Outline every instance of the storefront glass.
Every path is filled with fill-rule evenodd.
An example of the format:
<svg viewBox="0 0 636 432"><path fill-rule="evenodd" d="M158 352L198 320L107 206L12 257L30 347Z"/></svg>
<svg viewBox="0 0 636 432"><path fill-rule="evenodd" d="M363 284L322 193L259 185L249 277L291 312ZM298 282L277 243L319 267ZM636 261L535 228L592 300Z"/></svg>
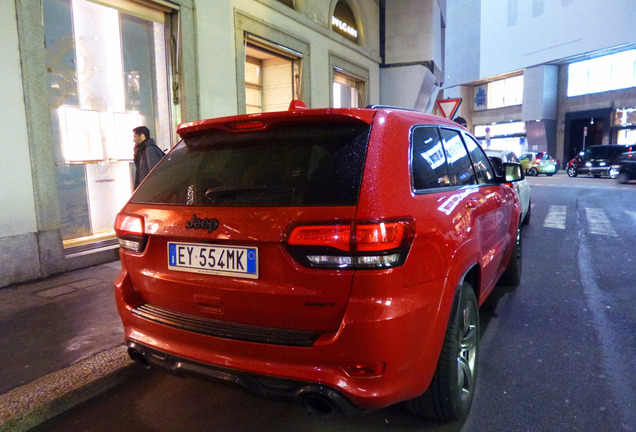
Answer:
<svg viewBox="0 0 636 432"><path fill-rule="evenodd" d="M127 1L117 1L117 9L85 0L44 0L43 7L52 128L56 154L56 166L62 222L62 234L65 248L114 237L113 222L116 214L130 196L134 171L132 129L137 126L146 125L159 146L167 150L172 144L171 104L169 92L169 78L167 62L165 14L140 11L132 2L130 11L126 9Z"/></svg>
<svg viewBox="0 0 636 432"><path fill-rule="evenodd" d="M617 133L616 143L619 144L631 145L636 144L636 108L628 108L626 109L620 109L616 110L615 121L615 126L617 130L616 135Z"/></svg>
<svg viewBox="0 0 636 432"><path fill-rule="evenodd" d="M302 61L300 56L296 56L291 50L273 46L269 47L262 41L257 41L258 45L247 43L245 49L246 54L245 63L245 93L246 113L253 113L279 111L287 110L291 101L300 98L299 92L300 74Z"/></svg>
<svg viewBox="0 0 636 432"><path fill-rule="evenodd" d="M361 106L361 103L364 86L364 82L357 80L342 73L334 71L334 75L332 93L332 104L334 108L357 108Z"/></svg>
<svg viewBox="0 0 636 432"><path fill-rule="evenodd" d="M474 133L484 149L501 150L508 150L512 151L518 156L527 151L528 151L526 139L526 128L524 122L506 122L497 124L483 125L476 125L474 129Z"/></svg>

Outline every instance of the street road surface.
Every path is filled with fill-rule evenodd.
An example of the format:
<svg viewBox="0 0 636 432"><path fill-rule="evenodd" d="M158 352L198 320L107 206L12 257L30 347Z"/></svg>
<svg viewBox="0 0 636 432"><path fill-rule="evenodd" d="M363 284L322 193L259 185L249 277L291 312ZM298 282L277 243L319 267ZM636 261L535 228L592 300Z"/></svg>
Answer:
<svg viewBox="0 0 636 432"><path fill-rule="evenodd" d="M516 290L488 303L481 311L482 327L479 381L471 414L465 424L440 424L413 417L400 405L352 417L309 415L294 405L255 398L225 384L178 378L141 369L136 379L110 391L38 427L37 431L191 431L445 431L531 431L535 432L602 431L636 431L636 216L636 184L620 185L611 180L586 177L570 178L559 172L557 176L529 178L532 188L532 216L523 233L523 281Z"/></svg>

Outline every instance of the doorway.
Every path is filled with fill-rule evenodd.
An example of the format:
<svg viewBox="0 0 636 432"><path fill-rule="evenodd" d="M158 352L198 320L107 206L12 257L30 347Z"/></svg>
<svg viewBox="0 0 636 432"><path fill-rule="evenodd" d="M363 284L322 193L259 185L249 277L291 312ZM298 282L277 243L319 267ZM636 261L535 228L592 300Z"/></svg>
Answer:
<svg viewBox="0 0 636 432"><path fill-rule="evenodd" d="M574 158L578 153L591 146L605 144L609 143L611 109L594 110L565 113L564 159L568 161Z"/></svg>

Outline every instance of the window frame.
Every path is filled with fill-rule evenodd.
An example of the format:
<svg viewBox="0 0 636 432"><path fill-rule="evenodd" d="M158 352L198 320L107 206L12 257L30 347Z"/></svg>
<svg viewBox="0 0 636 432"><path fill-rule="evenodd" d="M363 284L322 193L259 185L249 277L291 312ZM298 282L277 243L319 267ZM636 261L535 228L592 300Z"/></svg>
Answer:
<svg viewBox="0 0 636 432"><path fill-rule="evenodd" d="M369 89L370 73L368 69L343 58L330 51L329 56L330 79L329 98L329 106L333 107L333 84L335 79L334 77L336 73L347 76L351 79L359 82L362 87L359 91L360 101L360 107L363 107L367 105L369 100Z"/></svg>
<svg viewBox="0 0 636 432"><path fill-rule="evenodd" d="M451 127L444 125L419 124L411 126L409 133L409 170L411 190L415 195L420 195L438 192L442 190L455 190L468 187L476 187L497 185L497 173L490 160L477 140L464 130ZM414 139L415 131L420 128L435 128L439 137L444 149L445 162L450 183L436 187L426 188L416 188L414 167L415 147ZM473 182L464 184L453 184L452 175L452 165L449 161L449 156L447 148L447 141L442 130L447 130L456 133L467 155L472 171ZM472 139L476 145L476 149L482 154L488 164L486 167L492 178L481 181L477 169L475 162L466 142L467 139Z"/></svg>
<svg viewBox="0 0 636 432"><path fill-rule="evenodd" d="M245 67L246 47L247 43L259 45L263 49L288 56L291 60L296 55L299 67L298 99L302 100L307 106L311 108L310 67L310 53L309 44L291 35L237 11L234 17L236 59L236 70L240 72L236 73L237 109L237 114L246 114L245 81L244 71Z"/></svg>

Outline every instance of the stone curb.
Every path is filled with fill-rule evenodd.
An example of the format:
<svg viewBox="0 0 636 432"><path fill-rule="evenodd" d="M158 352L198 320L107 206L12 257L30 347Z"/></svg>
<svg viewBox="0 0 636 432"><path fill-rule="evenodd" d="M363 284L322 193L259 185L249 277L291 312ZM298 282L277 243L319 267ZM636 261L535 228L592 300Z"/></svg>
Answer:
<svg viewBox="0 0 636 432"><path fill-rule="evenodd" d="M59 371L50 374L0 396L0 430L6 432L18 432L27 431L95 396L123 382L134 374L136 370L135 364L129 357L127 353L127 347L122 345L76 363Z"/></svg>

